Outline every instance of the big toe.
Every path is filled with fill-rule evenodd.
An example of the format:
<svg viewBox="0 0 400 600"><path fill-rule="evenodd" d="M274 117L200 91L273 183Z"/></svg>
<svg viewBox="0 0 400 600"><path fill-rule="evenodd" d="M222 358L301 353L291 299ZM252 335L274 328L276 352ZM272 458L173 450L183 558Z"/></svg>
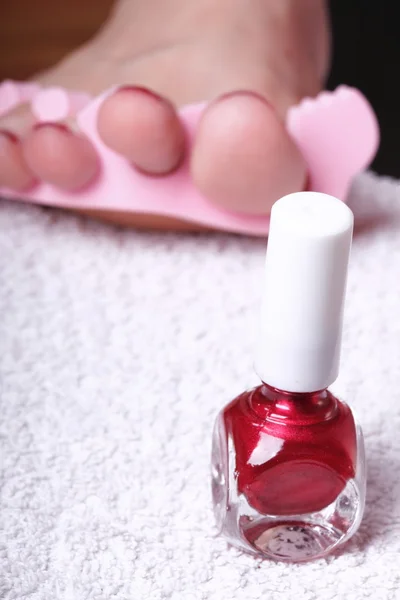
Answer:
<svg viewBox="0 0 400 600"><path fill-rule="evenodd" d="M192 176L197 187L207 198L225 209L256 214L266 214L278 198L288 193L304 189L307 175L305 163L299 150L289 136L282 122L273 109L261 96L248 92L238 92L222 96L207 108L200 122L193 151L191 163Z"/></svg>

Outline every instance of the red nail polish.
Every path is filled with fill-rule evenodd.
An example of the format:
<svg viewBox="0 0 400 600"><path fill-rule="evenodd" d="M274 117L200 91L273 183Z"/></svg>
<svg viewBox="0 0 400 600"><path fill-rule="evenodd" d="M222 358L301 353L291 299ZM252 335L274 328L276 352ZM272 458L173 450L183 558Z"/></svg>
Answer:
<svg viewBox="0 0 400 600"><path fill-rule="evenodd" d="M148 88L142 86L130 85L125 85L118 88L117 92L124 91L133 92L137 93L138 92L148 96L157 101L164 104L171 106L171 104L168 99L167 99Z"/></svg>
<svg viewBox="0 0 400 600"><path fill-rule="evenodd" d="M71 133L71 131L65 124L56 122L38 122L33 125L33 130L37 131L46 128L52 128L64 133Z"/></svg>
<svg viewBox="0 0 400 600"><path fill-rule="evenodd" d="M256 365L263 384L235 398L217 417L213 437L212 464L212 485L214 510L219 530L233 544L251 553L276 560L299 562L322 557L348 540L356 531L362 518L365 499L365 464L362 432L356 424L350 408L327 389L337 378L338 372L344 300L353 227L353 214L343 202L324 194L302 192L281 198L272 208L265 274L265 288Z"/></svg>
<svg viewBox="0 0 400 600"><path fill-rule="evenodd" d="M17 135L10 131L5 129L0 129L0 135L4 137L9 141L13 143L18 143L19 141L19 139Z"/></svg>

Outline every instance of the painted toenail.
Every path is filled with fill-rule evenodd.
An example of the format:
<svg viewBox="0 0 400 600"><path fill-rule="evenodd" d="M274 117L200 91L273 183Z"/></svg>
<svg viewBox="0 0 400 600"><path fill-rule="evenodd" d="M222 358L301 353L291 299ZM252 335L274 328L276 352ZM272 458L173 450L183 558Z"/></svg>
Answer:
<svg viewBox="0 0 400 600"><path fill-rule="evenodd" d="M209 106L212 106L226 100L234 98L243 97L247 97L256 99L260 101L267 106L273 110L275 109L270 102L261 94L257 92L250 90L235 90L223 94L219 96L210 103Z"/></svg>
<svg viewBox="0 0 400 600"><path fill-rule="evenodd" d="M123 85L117 89L116 93L123 92L129 92L142 94L147 96L159 102L168 106L172 106L171 102L166 98L158 94L152 90L146 87L133 85Z"/></svg>
<svg viewBox="0 0 400 600"><path fill-rule="evenodd" d="M46 128L50 130L50 129L57 130L64 133L71 134L72 134L72 132L66 125L61 123L47 122L40 122L33 125L32 129L36 131L39 130L46 129Z"/></svg>
<svg viewBox="0 0 400 600"><path fill-rule="evenodd" d="M0 135L8 141L14 143L18 143L19 141L19 139L17 135L13 133L8 130L4 129L0 129Z"/></svg>

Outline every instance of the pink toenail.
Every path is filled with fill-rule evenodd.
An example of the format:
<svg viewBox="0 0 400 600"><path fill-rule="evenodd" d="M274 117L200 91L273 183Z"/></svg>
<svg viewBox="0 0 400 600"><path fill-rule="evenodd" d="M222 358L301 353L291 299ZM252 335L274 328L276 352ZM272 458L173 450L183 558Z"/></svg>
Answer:
<svg viewBox="0 0 400 600"><path fill-rule="evenodd" d="M170 106L172 106L168 99L158 94L152 90L148 88L141 86L129 85L125 85L120 87L116 90L116 93L123 92L127 92L140 93L146 95L163 104Z"/></svg>
<svg viewBox="0 0 400 600"><path fill-rule="evenodd" d="M10 130L0 129L0 136L7 139L10 142L14 143L18 143L19 141L19 139L17 135L12 132L8 131Z"/></svg>
<svg viewBox="0 0 400 600"><path fill-rule="evenodd" d="M243 97L248 97L256 99L260 101L266 105L273 110L274 110L273 106L269 102L263 95L257 92L249 90L235 90L222 94L213 100L208 106L212 106L222 101L232 98Z"/></svg>
<svg viewBox="0 0 400 600"><path fill-rule="evenodd" d="M71 134L72 134L72 132L66 125L61 123L47 122L40 122L33 125L32 129L36 131L48 128L49 129L57 130L64 133Z"/></svg>

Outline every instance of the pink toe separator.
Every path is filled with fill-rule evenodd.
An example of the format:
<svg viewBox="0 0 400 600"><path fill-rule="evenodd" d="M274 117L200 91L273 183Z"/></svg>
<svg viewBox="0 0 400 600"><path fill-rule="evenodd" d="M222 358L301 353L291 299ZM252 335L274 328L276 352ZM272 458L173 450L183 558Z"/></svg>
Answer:
<svg viewBox="0 0 400 600"><path fill-rule="evenodd" d="M91 100L91 96L87 94L79 92L73 92L67 91L59 87L54 87L41 90L33 96L31 103L31 109L34 115L39 121L44 122L61 121L66 119L70 116L80 112L85 106L89 104Z"/></svg>
<svg viewBox="0 0 400 600"><path fill-rule="evenodd" d="M79 126L97 149L101 164L100 175L87 189L74 193L65 193L47 184L40 184L31 191L17 194L6 189L0 189L4 197L21 199L35 203L70 208L106 210L164 215L227 231L262 236L268 232L269 218L232 212L221 209L213 204L198 192L192 183L187 159L176 172L164 177L153 177L142 174L102 143L97 132L97 117L99 109L111 90L92 100L86 94L66 92L60 88L40 90L30 84L17 84L13 82L4 82L0 87L0 114L22 101L30 99L33 112L40 121L64 120L68 115L76 113ZM288 112L286 124L288 132L300 149L308 166L310 190L328 193L345 200L352 179L369 165L377 150L379 142L379 130L376 117L369 103L359 91L342 85L333 92L323 92L313 99L305 99ZM192 143L196 128L205 104L184 107L179 113L187 133L189 148Z"/></svg>
<svg viewBox="0 0 400 600"><path fill-rule="evenodd" d="M40 89L38 84L27 82L15 82L10 80L6 80L0 84L0 116L6 113L18 105L24 103L29 103L33 97L37 94Z"/></svg>

